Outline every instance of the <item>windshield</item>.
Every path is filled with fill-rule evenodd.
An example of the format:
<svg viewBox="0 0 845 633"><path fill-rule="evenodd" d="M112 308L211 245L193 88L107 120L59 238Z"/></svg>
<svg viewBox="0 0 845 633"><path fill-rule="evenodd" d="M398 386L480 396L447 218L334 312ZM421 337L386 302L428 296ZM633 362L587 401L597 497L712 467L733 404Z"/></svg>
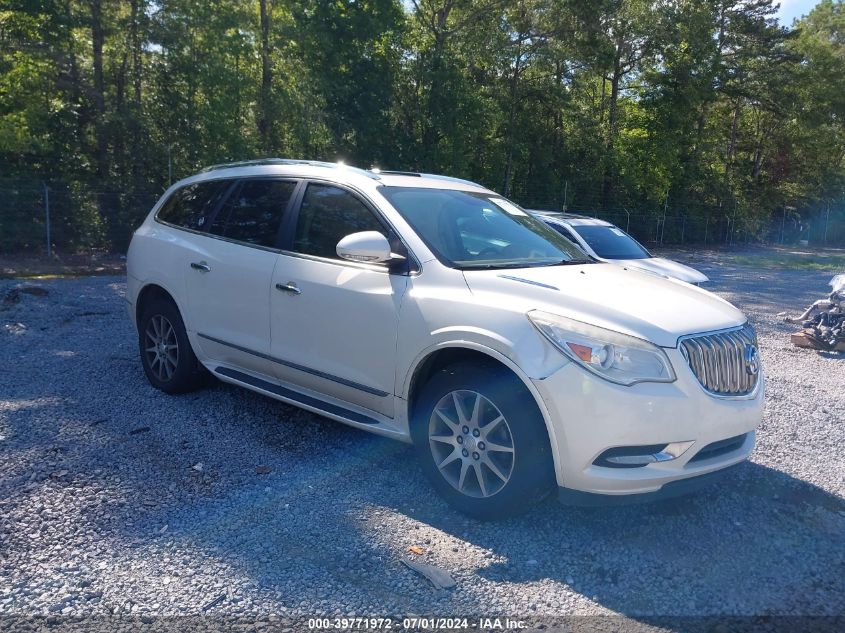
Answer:
<svg viewBox="0 0 845 633"><path fill-rule="evenodd" d="M599 257L606 259L643 259L651 257L650 253L628 234L614 226L580 225L572 225L572 229L577 232Z"/></svg>
<svg viewBox="0 0 845 633"><path fill-rule="evenodd" d="M462 269L516 268L574 263L585 263L585 254L567 240L514 204L496 195L444 189L393 187L382 187L380 191L408 222L442 262L450 266Z"/></svg>

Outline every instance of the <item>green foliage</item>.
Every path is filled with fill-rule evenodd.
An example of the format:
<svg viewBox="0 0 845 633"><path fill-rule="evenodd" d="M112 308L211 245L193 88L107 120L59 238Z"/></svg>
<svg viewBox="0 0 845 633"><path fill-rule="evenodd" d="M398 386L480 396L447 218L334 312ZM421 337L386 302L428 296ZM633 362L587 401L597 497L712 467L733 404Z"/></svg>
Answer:
<svg viewBox="0 0 845 633"><path fill-rule="evenodd" d="M218 0L6 0L0 12L0 249L39 248L43 241L43 183L50 187L55 241L66 248L124 248L132 229L168 184L208 164L271 155L340 160L367 167L436 171L477 180L527 205L647 218L669 213L682 219L683 226L708 227L730 214L749 231L761 233L770 217L800 216L828 205L845 209L845 5L842 0L825 0L790 29L777 24L770 0Z"/></svg>

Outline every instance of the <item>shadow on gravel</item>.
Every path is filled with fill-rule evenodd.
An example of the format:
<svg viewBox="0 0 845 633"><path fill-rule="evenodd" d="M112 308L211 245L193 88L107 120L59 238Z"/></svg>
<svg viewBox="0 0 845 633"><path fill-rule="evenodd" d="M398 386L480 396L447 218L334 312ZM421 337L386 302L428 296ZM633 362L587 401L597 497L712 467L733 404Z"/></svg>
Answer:
<svg viewBox="0 0 845 633"><path fill-rule="evenodd" d="M503 600L522 594L521 585L532 585L529 605L513 602L519 613L533 604L538 613L563 608L553 597L566 586L603 607L633 618L660 615L805 613L804 600L829 605L829 614L842 613L845 583L845 500L784 473L751 462L741 466L712 491L671 501L623 507L587 508L563 507L551 499L522 517L487 523L472 521L447 507L429 488L406 445L362 433L237 389L219 385L202 394L160 401L189 422L177 429L160 426L155 405L148 414L150 430L134 433L137 429L99 418L52 426L66 402L40 403L43 425L23 452L35 451L49 465L33 484L56 495L89 496L89 506L74 508L75 520L113 544L114 551L149 561L166 556L188 560L208 575L242 580L244 590L266 592L277 605L292 608L305 604L345 613L476 611L483 614L492 587ZM448 569L459 583L452 593L440 594L398 562L410 545L420 545L432 555L426 561ZM27 481L27 472L7 473L2 487L7 495ZM34 404L23 401L6 419L14 428ZM117 475L121 482L102 506L89 495L114 487ZM223 594L222 609L236 608L219 588L204 595L209 603ZM92 445L100 451L102 475L92 474ZM157 582L156 561L147 563L151 576L135 580L143 585ZM11 504L25 513L29 495L18 493ZM256 476L255 465L267 463L274 469L269 476ZM215 420L205 419L203 411L214 401ZM26 535L10 536L16 547L25 547ZM237 451L243 444L251 446L253 457ZM158 395L141 387L140 399ZM68 473L55 479L48 474L56 470ZM201 460L202 473L190 468ZM132 598L143 601L144 588Z"/></svg>
<svg viewBox="0 0 845 633"><path fill-rule="evenodd" d="M602 606L628 616L710 614L807 613L802 607L804 600L830 605L827 614L841 614L845 605L845 500L785 473L752 463L745 463L715 488L689 497L655 503L618 507L578 508L560 506L552 499L526 516L498 523L463 525L460 517L451 513L415 514L416 519L458 536L504 560L477 568L476 574L484 581L515 584L550 581L565 584Z"/></svg>
<svg viewBox="0 0 845 633"><path fill-rule="evenodd" d="M817 355L826 359L833 360L845 361L845 352L830 352L820 351Z"/></svg>
<svg viewBox="0 0 845 633"><path fill-rule="evenodd" d="M773 316L783 311L796 315L800 314L808 305L821 298L825 298L830 291L828 283L835 273L827 271L806 271L757 269L732 265L722 266L703 266L699 268L711 278L711 283L706 289L717 293L744 311ZM784 298L788 298L788 303L784 303Z"/></svg>

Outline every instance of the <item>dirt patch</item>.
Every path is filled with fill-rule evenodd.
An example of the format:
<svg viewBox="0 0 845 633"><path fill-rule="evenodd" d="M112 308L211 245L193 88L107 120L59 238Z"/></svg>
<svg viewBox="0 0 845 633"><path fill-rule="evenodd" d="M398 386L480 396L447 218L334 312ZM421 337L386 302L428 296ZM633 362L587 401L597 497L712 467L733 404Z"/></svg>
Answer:
<svg viewBox="0 0 845 633"><path fill-rule="evenodd" d="M66 253L54 254L52 258L42 255L35 255L24 253L18 254L0 255L0 279L21 278L25 279L40 278L74 277L98 275L121 275L125 273L125 255L112 253L89 252L87 253Z"/></svg>

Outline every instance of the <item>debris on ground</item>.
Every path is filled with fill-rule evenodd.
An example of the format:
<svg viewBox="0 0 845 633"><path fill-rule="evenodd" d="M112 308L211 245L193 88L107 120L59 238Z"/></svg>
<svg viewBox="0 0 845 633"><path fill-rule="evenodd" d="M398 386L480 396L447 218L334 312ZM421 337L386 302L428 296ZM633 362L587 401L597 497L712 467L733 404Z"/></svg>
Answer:
<svg viewBox="0 0 845 633"><path fill-rule="evenodd" d="M409 553L410 552L418 555L422 555L424 552L423 548L415 545L413 545L408 548Z"/></svg>
<svg viewBox="0 0 845 633"><path fill-rule="evenodd" d="M222 593L212 600L207 603L202 607L202 611L204 612L224 602L226 598L226 594Z"/></svg>
<svg viewBox="0 0 845 633"><path fill-rule="evenodd" d="M448 589L453 588L456 584L450 574L443 569L430 565L414 561L404 557L401 560L405 565L414 571L422 575L432 582L437 589Z"/></svg>
<svg viewBox="0 0 845 633"><path fill-rule="evenodd" d="M797 317L791 317L783 313L779 314L786 323L797 323L802 325L804 330L791 334L791 342L798 347L826 351L845 352L845 274L841 274L834 277L829 283L833 290L827 299L818 300L808 307L803 314Z"/></svg>
<svg viewBox="0 0 845 633"><path fill-rule="evenodd" d="M20 302L20 294L17 289L13 288L6 293L3 298L2 302L4 306L9 306L14 305Z"/></svg>
<svg viewBox="0 0 845 633"><path fill-rule="evenodd" d="M256 474L262 475L269 474L273 471L270 467L262 465L263 466L258 466L256 469Z"/></svg>
<svg viewBox="0 0 845 633"><path fill-rule="evenodd" d="M20 293L28 294L34 296L44 297L49 295L49 291L43 287L39 286L25 285L27 286L20 286L16 289Z"/></svg>
<svg viewBox="0 0 845 633"><path fill-rule="evenodd" d="M6 292L6 293L3 297L2 303L7 306L18 304L21 298L20 294L30 294L28 295L43 297L49 294L48 290L39 286L24 285L15 287Z"/></svg>

